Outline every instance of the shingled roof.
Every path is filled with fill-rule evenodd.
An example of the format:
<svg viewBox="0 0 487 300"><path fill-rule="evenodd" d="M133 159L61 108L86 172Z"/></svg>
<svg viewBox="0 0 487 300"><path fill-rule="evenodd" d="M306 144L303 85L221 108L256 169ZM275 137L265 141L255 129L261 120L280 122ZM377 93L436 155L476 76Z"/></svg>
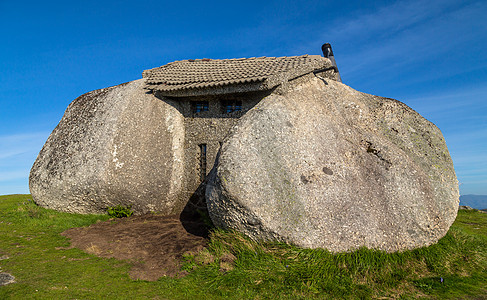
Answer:
<svg viewBox="0 0 487 300"><path fill-rule="evenodd" d="M302 55L304 56L280 57L268 57L229 59L219 60L205 59L176 61L157 68L144 71L143 76L146 80L148 89L156 91L163 96L185 96L253 91L270 89L284 82L314 71L331 67L331 60L318 55Z"/></svg>

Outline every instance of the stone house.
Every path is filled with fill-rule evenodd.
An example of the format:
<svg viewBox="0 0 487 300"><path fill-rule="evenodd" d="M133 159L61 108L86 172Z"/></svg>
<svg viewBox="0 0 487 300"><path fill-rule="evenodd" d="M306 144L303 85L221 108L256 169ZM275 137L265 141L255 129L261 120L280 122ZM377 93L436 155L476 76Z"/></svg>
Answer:
<svg viewBox="0 0 487 300"><path fill-rule="evenodd" d="M176 107L184 117L184 168L185 178L182 199L191 199L194 204L203 201L205 179L214 164L217 153L225 137L236 123L240 117L271 93L277 93L291 82L304 76L320 76L337 80L341 80L329 44L324 44L323 49L324 56L314 55L308 55L285 57L266 57L231 59L216 60L212 59L203 59L176 61L160 67L144 71L143 76L146 80L148 90L155 96L163 101L172 100L177 103Z"/></svg>
<svg viewBox="0 0 487 300"><path fill-rule="evenodd" d="M198 209L206 209L214 225L239 231L254 239L284 242L307 248L325 248L334 252L348 251L363 246L390 252L430 245L445 235L455 218L458 208L458 183L444 138L437 127L400 101L359 92L342 83L329 44L324 44L322 56L313 55L216 60L208 59L176 61L160 67L144 71L142 79L84 94L73 101L45 144L31 170L29 184L33 200L42 206L63 211L82 213L105 213L107 208L116 205L131 205L137 214L155 211L168 215L179 214L182 220L194 220Z"/></svg>

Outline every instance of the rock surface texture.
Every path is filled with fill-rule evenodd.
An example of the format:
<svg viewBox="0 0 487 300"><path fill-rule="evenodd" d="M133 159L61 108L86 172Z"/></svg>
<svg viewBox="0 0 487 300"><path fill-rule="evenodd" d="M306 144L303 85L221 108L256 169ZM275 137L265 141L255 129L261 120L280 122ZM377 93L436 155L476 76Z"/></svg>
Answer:
<svg viewBox="0 0 487 300"><path fill-rule="evenodd" d="M265 98L245 115L240 120L223 144L220 154L210 175L206 195L210 217L217 226L236 229L257 240L282 241L309 248L325 248L333 252L347 251L363 246L392 252L432 244L445 235L457 214L459 198L458 184L451 159L440 130L406 105L396 100L364 94L336 81L310 76L292 82L287 88Z"/></svg>
<svg viewBox="0 0 487 300"><path fill-rule="evenodd" d="M184 137L183 117L169 100L165 101L156 98L143 89L146 82L142 79L117 86L94 91L81 96L70 104L60 122L48 139L32 168L29 180L30 190L34 201L42 206L62 211L81 213L105 213L107 207L119 205L131 205L136 212L161 211L170 214L180 212L186 203L179 198L183 173L183 166L182 162Z"/></svg>

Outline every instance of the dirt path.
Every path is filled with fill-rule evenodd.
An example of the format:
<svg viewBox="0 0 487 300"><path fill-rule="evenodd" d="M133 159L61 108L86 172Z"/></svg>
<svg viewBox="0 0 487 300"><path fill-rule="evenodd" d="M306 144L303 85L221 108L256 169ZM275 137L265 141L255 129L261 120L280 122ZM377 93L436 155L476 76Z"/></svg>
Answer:
<svg viewBox="0 0 487 300"><path fill-rule="evenodd" d="M180 271L179 261L183 253L190 251L194 252L199 251L207 245L207 238L208 230L202 221L185 219L178 216L160 216L153 214L148 214L121 219L115 219L97 223L87 227L69 229L61 234L71 239L72 246L83 250L88 253L103 257L128 260L133 264L129 275L133 279L137 279L153 281L163 276L183 276L184 272Z"/></svg>

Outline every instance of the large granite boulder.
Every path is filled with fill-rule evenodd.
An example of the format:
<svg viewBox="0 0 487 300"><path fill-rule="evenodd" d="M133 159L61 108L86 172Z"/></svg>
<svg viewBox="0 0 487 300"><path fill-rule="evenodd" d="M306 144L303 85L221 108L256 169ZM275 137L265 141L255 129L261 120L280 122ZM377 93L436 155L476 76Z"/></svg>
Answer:
<svg viewBox="0 0 487 300"><path fill-rule="evenodd" d="M458 184L451 159L440 130L406 105L396 100L364 94L336 81L309 76L290 85L287 89L267 97L242 117L224 143L207 185L206 194L210 217L217 226L235 229L257 240L281 241L309 248L325 248L336 253L364 246L390 252L433 244L445 234L457 215L459 197Z"/></svg>
<svg viewBox="0 0 487 300"><path fill-rule="evenodd" d="M183 172L184 121L182 116L171 102L158 99L144 89L145 78L117 86L94 91L81 96L70 104L60 122L48 139L32 168L29 180L30 190L34 201L42 206L62 211L81 213L105 213L107 207L119 205L132 206L136 213L142 213L150 211L161 211L167 214L180 212L186 203L180 196Z"/></svg>

